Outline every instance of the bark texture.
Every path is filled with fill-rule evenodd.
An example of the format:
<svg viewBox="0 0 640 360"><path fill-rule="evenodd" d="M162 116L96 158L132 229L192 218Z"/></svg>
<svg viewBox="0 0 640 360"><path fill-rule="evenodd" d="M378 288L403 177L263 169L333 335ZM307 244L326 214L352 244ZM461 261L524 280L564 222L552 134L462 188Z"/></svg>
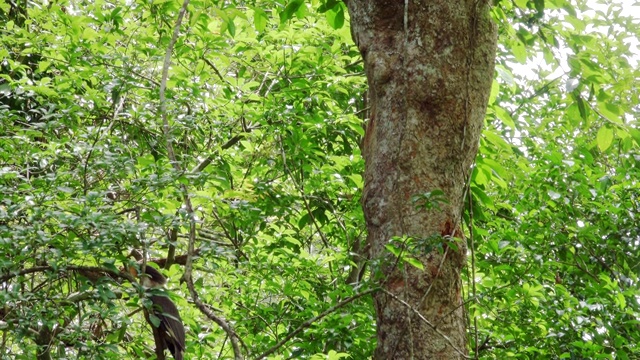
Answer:
<svg viewBox="0 0 640 360"><path fill-rule="evenodd" d="M375 296L378 343L374 359L459 359L467 355L466 326L462 301L460 273L466 262L466 246L460 225L464 193L471 166L476 154L493 76L496 41L496 29L490 18L490 6L486 0L422 0L347 0L353 37L364 59L369 86L370 116L363 145L366 164L363 202L372 259L377 260L381 285L385 290ZM423 263L424 271L410 266L400 267L384 246L395 236L407 236L419 241L436 237L445 250L417 253L416 257ZM448 202L433 210L417 209L411 200L412 196L442 189Z"/></svg>

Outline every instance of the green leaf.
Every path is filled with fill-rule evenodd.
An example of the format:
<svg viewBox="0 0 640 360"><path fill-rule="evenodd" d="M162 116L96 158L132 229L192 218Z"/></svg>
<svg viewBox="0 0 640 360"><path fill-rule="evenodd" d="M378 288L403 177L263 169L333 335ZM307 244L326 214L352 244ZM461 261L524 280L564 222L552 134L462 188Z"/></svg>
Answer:
<svg viewBox="0 0 640 360"><path fill-rule="evenodd" d="M387 244L386 243L385 248L395 256L398 257L401 253L401 249L400 249L396 247L391 244Z"/></svg>
<svg viewBox="0 0 640 360"><path fill-rule="evenodd" d="M318 9L317 11L320 13L324 13L328 11L333 9L340 4L340 1L336 0L326 0Z"/></svg>
<svg viewBox="0 0 640 360"><path fill-rule="evenodd" d="M526 48L523 43L516 39L510 43L510 48L512 53L518 62L522 64L525 64L527 60L527 53Z"/></svg>
<svg viewBox="0 0 640 360"><path fill-rule="evenodd" d="M635 141L637 146L640 146L640 130L631 128L629 128L628 131Z"/></svg>
<svg viewBox="0 0 640 360"><path fill-rule="evenodd" d="M344 24L344 10L342 6L337 6L332 9L326 12L326 17L328 22L332 28L337 29L341 29Z"/></svg>
<svg viewBox="0 0 640 360"><path fill-rule="evenodd" d="M233 19L229 20L231 21L226 22L227 28L228 31L231 36L231 37L235 37L235 31L236 29L235 24Z"/></svg>
<svg viewBox="0 0 640 360"><path fill-rule="evenodd" d="M152 313L149 313L149 319L153 325L153 326L158 327L159 327L161 323L161 319L159 317Z"/></svg>
<svg viewBox="0 0 640 360"><path fill-rule="evenodd" d="M599 148L602 152L606 151L611 145L613 141L613 129L612 129L605 125L601 127L598 131L596 139L597 140L597 144Z"/></svg>
<svg viewBox="0 0 640 360"><path fill-rule="evenodd" d="M251 7L254 11L254 26L257 31L261 32L265 30L268 22L268 17L265 11L258 7Z"/></svg>
<svg viewBox="0 0 640 360"><path fill-rule="evenodd" d="M298 228L301 230L307 225L311 223L312 222L311 215L308 213L306 213L302 215L298 221Z"/></svg>
<svg viewBox="0 0 640 360"><path fill-rule="evenodd" d="M298 7L298 8L295 13L296 18L299 19L304 19L308 14L307 6L305 5L303 0L303 5Z"/></svg>
<svg viewBox="0 0 640 360"><path fill-rule="evenodd" d="M515 0L516 5L520 8L523 9L527 9L528 0Z"/></svg>
<svg viewBox="0 0 640 360"><path fill-rule="evenodd" d="M620 117L622 113L621 109L617 106L613 104L609 103L598 102L598 109L602 115L603 115L609 120L613 122L618 124L622 124Z"/></svg>
<svg viewBox="0 0 640 360"><path fill-rule="evenodd" d="M588 121L588 110L587 106L584 101L580 95L577 91L577 89L574 93L574 96L577 103L580 115L583 120Z"/></svg>
<svg viewBox="0 0 640 360"><path fill-rule="evenodd" d="M630 359L627 353L627 352L622 349L617 349L616 352L616 359L619 360L626 360Z"/></svg>
<svg viewBox="0 0 640 360"><path fill-rule="evenodd" d="M337 360L345 358L349 358L351 356L347 353L339 353L333 350L330 350L328 353L327 360Z"/></svg>
<svg viewBox="0 0 640 360"><path fill-rule="evenodd" d="M424 270L424 265L417 259L413 257L405 257L403 260L410 265L421 270Z"/></svg>
<svg viewBox="0 0 640 360"><path fill-rule="evenodd" d="M618 292L616 295L616 301L620 309L623 310L626 308L626 300L623 293L622 292Z"/></svg>
<svg viewBox="0 0 640 360"><path fill-rule="evenodd" d="M503 124L509 127L514 130L516 130L516 126L514 120L512 119L510 114L503 108L499 106L494 106L493 108L495 112L497 117L503 122Z"/></svg>
<svg viewBox="0 0 640 360"><path fill-rule="evenodd" d="M57 189L65 193L70 194L74 193L74 189L73 189L69 187L64 186L61 186L57 187Z"/></svg>
<svg viewBox="0 0 640 360"><path fill-rule="evenodd" d="M498 81L494 79L493 83L492 84L491 92L489 98L488 104L490 105L494 104L498 95L500 91L500 85Z"/></svg>
<svg viewBox="0 0 640 360"><path fill-rule="evenodd" d="M293 18L293 16L299 9L303 4L303 0L292 0L286 5L284 10L280 13L280 23L283 24L287 21Z"/></svg>

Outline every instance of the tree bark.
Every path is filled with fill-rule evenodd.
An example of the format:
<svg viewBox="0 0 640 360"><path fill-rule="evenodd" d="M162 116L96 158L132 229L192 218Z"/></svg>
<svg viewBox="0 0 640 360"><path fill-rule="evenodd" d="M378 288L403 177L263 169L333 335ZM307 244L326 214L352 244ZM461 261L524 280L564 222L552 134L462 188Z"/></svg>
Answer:
<svg viewBox="0 0 640 360"><path fill-rule="evenodd" d="M466 185L477 150L493 76L496 45L496 29L490 17L488 0L434 0L430 1L400 0L346 0L351 19L352 35L364 59L369 88L370 115L363 146L363 152L366 164L363 204L372 259L378 263L373 274L383 289L374 297L377 316L377 346L374 359L460 359L468 355L460 273L465 264L467 248L460 222ZM409 254L423 263L423 270L397 260L385 247L394 236L408 239L422 251ZM412 197L441 189L446 200L433 209L418 208Z"/></svg>

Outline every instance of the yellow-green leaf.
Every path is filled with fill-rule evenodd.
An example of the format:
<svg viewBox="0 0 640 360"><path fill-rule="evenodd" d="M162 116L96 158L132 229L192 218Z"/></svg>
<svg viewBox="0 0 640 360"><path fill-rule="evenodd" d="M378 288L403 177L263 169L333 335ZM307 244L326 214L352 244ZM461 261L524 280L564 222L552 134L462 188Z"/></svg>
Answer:
<svg viewBox="0 0 640 360"><path fill-rule="evenodd" d="M256 30L260 32L264 31L266 27L268 21L268 17L265 11L258 7L253 7L254 13L254 25Z"/></svg>
<svg viewBox="0 0 640 360"><path fill-rule="evenodd" d="M602 126L598 131L596 139L597 140L597 144L600 150L604 152L605 151L610 147L613 141L613 130L606 126Z"/></svg>

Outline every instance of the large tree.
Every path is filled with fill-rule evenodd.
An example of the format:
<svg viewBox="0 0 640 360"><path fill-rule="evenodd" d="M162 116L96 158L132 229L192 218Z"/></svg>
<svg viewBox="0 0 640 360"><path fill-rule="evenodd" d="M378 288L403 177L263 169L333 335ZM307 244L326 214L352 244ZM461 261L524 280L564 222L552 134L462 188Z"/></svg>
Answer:
<svg viewBox="0 0 640 360"><path fill-rule="evenodd" d="M452 1L442 0L425 2L397 1L351 0L346 3L350 11L353 37L363 57L369 86L370 116L364 140L365 182L362 201L366 220L371 257L379 262L374 274L384 290L375 295L378 343L375 355L376 359L457 359L467 354L464 309L462 298L461 272L466 263L467 248L461 228L463 201L473 161L476 155L494 72L494 62L497 38L488 1ZM422 265L400 267L386 248L395 239L400 239L400 251L411 253Z"/></svg>

